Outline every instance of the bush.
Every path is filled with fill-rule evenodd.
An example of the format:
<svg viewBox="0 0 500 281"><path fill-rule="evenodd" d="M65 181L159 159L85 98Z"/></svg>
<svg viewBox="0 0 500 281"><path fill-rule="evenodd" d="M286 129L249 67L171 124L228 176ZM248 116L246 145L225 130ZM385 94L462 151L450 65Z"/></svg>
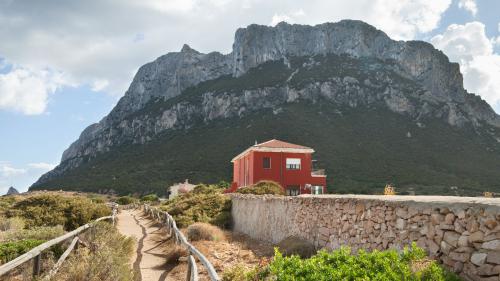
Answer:
<svg viewBox="0 0 500 281"><path fill-rule="evenodd" d="M129 196L121 196L123 197L119 197L116 201L119 205L127 205L135 203L138 201L136 198Z"/></svg>
<svg viewBox="0 0 500 281"><path fill-rule="evenodd" d="M241 265L237 265L224 271L222 280L248 281L267 280L299 280L306 281L339 280L363 280L397 281L401 280L412 281L457 281L462 280L454 274L442 268L436 261L427 259L424 250L418 248L414 242L410 248L406 247L401 254L394 250L368 252L361 250L354 256L349 248L343 248L330 252L323 250L308 259L302 259L296 255L285 257L275 248L275 256L269 265L264 267L261 266L249 269Z"/></svg>
<svg viewBox="0 0 500 281"><path fill-rule="evenodd" d="M157 195L155 194L149 194L144 196L140 199L143 201L150 202L154 202L159 201L159 199Z"/></svg>
<svg viewBox="0 0 500 281"><path fill-rule="evenodd" d="M291 236L281 241L277 246L280 252L286 256L297 255L302 258L308 258L316 253L316 249L312 243L304 239L297 237Z"/></svg>
<svg viewBox="0 0 500 281"><path fill-rule="evenodd" d="M189 253L188 252L183 246L178 245L174 245L173 249L169 250L169 251L165 259L167 264L175 264L179 263L180 258L183 257L187 257Z"/></svg>
<svg viewBox="0 0 500 281"><path fill-rule="evenodd" d="M67 197L59 195L49 194L42 194L25 198L14 204L11 210L7 211L7 215L10 217L18 216L24 219L26 224L26 228L30 228L36 226L50 226L63 225L66 230L72 230L102 216L106 216L111 214L110 208L103 204L94 203L86 197L76 196Z"/></svg>
<svg viewBox="0 0 500 281"><path fill-rule="evenodd" d="M174 198L166 201L160 208L172 215L176 222L178 227L186 227L196 222L203 222L212 224L221 227L229 227L231 222L231 199L222 193L223 190L217 186L213 185L197 185L190 193L182 194Z"/></svg>
<svg viewBox="0 0 500 281"><path fill-rule="evenodd" d="M64 230L62 226L58 225L59 226L40 226L34 227L30 229L21 229L14 231L10 231L4 232L0 238L0 240L10 241L30 239L39 240L50 240L64 234Z"/></svg>
<svg viewBox="0 0 500 281"><path fill-rule="evenodd" d="M187 228L187 236L190 241L198 241L202 240L209 241L221 241L225 240L225 235L222 230L217 227L207 223L202 223L198 222L191 225Z"/></svg>
<svg viewBox="0 0 500 281"><path fill-rule="evenodd" d="M0 265L14 259L19 256L27 252L33 248L45 242L45 241L41 240L37 240L30 239L24 240L12 242L8 242L0 243Z"/></svg>
<svg viewBox="0 0 500 281"><path fill-rule="evenodd" d="M23 219L18 217L14 217L8 218L0 217L0 232L15 231L19 230L24 229L25 225L25 223Z"/></svg>
<svg viewBox="0 0 500 281"><path fill-rule="evenodd" d="M413 270L412 264L422 261L425 257L424 251L413 244L411 248L406 248L401 255L394 250L368 252L361 250L355 255L351 255L351 249L345 248L331 252L322 251L308 259L303 260L297 256L285 257L276 249L274 258L269 267L271 275L278 280L295 280L299 275L302 280L392 280L396 281L403 280L416 280L443 281L460 280L458 277L446 271L434 261L429 260L425 267L419 268L417 272Z"/></svg>
<svg viewBox="0 0 500 281"><path fill-rule="evenodd" d="M244 187L237 190L238 193L247 194L263 195L265 194L280 195L284 195L284 193L283 189L278 183L271 181L259 181L259 182L255 184L248 187Z"/></svg>
<svg viewBox="0 0 500 281"><path fill-rule="evenodd" d="M134 280L132 269L128 266L133 252L134 240L132 238L121 235L112 225L106 222L99 222L96 226L93 232L85 232L82 239L91 245L88 247L80 247L73 253L69 257L63 264L60 270L52 280L73 281L85 280L86 281L130 281Z"/></svg>

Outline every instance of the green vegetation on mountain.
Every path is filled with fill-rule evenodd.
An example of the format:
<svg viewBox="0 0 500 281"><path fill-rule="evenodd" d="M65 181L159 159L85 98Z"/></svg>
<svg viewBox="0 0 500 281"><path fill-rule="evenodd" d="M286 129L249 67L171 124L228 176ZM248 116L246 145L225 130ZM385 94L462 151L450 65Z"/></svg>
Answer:
<svg viewBox="0 0 500 281"><path fill-rule="evenodd" d="M35 185L30 189L79 190L88 192L113 191L122 195L155 193L165 196L168 186L187 178L196 183L214 183L224 180L230 182L232 177L231 159L256 141L264 141L274 138L313 147L320 168L326 168L328 190L337 193L381 193L388 182L394 184L398 193L466 195L480 196L484 191L500 192L500 143L492 135L500 135L499 129L482 123L480 127L468 125L461 127L448 125L443 119L427 116L415 120L407 115L391 112L382 99L351 107L320 96L310 100L299 99L295 101L248 112L240 117L217 118L206 123L198 114L189 120L180 120L180 125L156 135L146 144L124 144L112 147L110 151L83 160L81 165ZM356 96L356 87L376 87L362 94L364 99L371 99L378 89L391 85L402 91L409 100L416 100L423 91L418 84L402 75L394 63L371 58L354 58L347 56L320 55L312 57L290 57L288 68L283 60L266 62L250 70L240 77L224 76L198 84L185 90L182 94L173 98L152 100L143 108L125 118L132 119L137 116L159 117L166 110L179 103L187 103L198 106L203 103L202 93L217 95L229 93L240 98L247 90L288 85L296 89L335 78L356 78L355 86L339 90L343 93L339 98L349 100ZM278 95L266 95L264 103L279 99ZM422 104L426 101L417 100L414 104Z"/></svg>
<svg viewBox="0 0 500 281"><path fill-rule="evenodd" d="M486 190L500 192L500 159L499 144L470 128L456 128L437 120L428 120L422 128L409 118L380 108L359 108L355 109L338 107L330 102L324 101L313 104L306 102L295 103L282 106L278 115L271 110L263 110L242 118L233 118L214 121L208 124L199 124L188 130L170 132L144 145L125 145L103 154L58 178L44 184L40 188L61 188L88 191L96 191L102 189L112 189L121 194L146 194L153 192L164 194L169 185L189 178L191 182L217 182L223 179L230 182L232 175L230 159L257 141L263 141L274 138L315 148L314 158L318 160L318 166L326 169L328 190L337 193L381 193L386 183L394 183L399 193L411 189L417 194L442 194L479 195Z"/></svg>

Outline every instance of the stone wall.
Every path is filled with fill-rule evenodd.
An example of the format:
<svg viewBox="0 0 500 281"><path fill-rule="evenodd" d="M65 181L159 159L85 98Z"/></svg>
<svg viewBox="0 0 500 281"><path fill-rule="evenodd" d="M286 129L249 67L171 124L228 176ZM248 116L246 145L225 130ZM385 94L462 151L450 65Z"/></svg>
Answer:
<svg viewBox="0 0 500 281"><path fill-rule="evenodd" d="M276 243L290 236L298 236L309 240L319 248L335 249L343 245L348 245L355 250L362 248L369 250L377 249L381 250L392 248L400 249L414 241L421 247L427 250L430 256L438 260L467 279L474 280L500 281L500 199L429 196L378 196L344 195L305 196L293 197L263 196L232 194L234 231L242 232L254 238Z"/></svg>

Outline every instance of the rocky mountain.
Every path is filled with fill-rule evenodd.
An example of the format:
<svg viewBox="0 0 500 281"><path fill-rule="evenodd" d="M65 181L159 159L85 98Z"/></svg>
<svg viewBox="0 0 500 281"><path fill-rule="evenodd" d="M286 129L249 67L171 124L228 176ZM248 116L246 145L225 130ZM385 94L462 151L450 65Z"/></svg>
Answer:
<svg viewBox="0 0 500 281"><path fill-rule="evenodd" d="M232 53L225 55L215 52L203 54L185 45L180 52L170 53L140 68L126 93L108 116L84 130L79 138L63 154L60 165L40 178L31 189L65 189L106 190L112 188L122 192L145 192L158 190L171 183L189 177L201 181L230 180L230 158L257 139L263 140L274 137L302 143L316 148L317 155L332 174L328 183L332 190L355 191L391 181L407 186L443 187L458 186L466 189L491 189L500 191L500 117L480 97L465 91L458 64L450 62L444 54L428 43L417 41L394 41L383 32L361 21L346 20L336 23L328 23L312 26L281 23L274 27L254 25L236 30ZM387 164L383 170L365 164L378 162ZM342 137L336 135L343 128L347 130ZM475 166L462 161L480 161ZM365 143L366 147L360 150L360 143Z"/></svg>
<svg viewBox="0 0 500 281"><path fill-rule="evenodd" d="M19 194L18 190L11 186L8 190L6 194L7 195L12 195Z"/></svg>

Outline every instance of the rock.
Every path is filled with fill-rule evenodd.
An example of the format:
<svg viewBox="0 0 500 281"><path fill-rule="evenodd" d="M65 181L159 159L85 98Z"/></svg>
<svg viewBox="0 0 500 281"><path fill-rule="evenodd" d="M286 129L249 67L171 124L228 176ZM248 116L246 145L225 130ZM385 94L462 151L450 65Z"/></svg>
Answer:
<svg viewBox="0 0 500 281"><path fill-rule="evenodd" d="M403 219L402 218L398 218L396 221L396 228L400 230L403 230L404 229L406 225L406 221Z"/></svg>
<svg viewBox="0 0 500 281"><path fill-rule="evenodd" d="M478 266L483 265L485 263L487 256L487 254L485 253L473 253L470 259L472 263Z"/></svg>
<svg viewBox="0 0 500 281"><path fill-rule="evenodd" d="M458 246L468 246L469 242L469 237L465 235L463 235L459 237L458 242Z"/></svg>
<svg viewBox="0 0 500 281"><path fill-rule="evenodd" d="M496 274L493 272L494 266L488 264L484 264L478 267L480 268L477 269L477 273L482 276L490 276Z"/></svg>
<svg viewBox="0 0 500 281"><path fill-rule="evenodd" d="M438 225L444 220L444 216L440 215L442 214L433 213L432 215L431 213L431 221L434 225Z"/></svg>
<svg viewBox="0 0 500 281"><path fill-rule="evenodd" d="M445 241L441 241L441 246L440 248L441 252L447 255L450 253L453 247L454 246L452 246L446 242Z"/></svg>
<svg viewBox="0 0 500 281"><path fill-rule="evenodd" d="M455 219L455 215L453 213L449 213L445 215L444 223L448 225L452 225L454 223Z"/></svg>
<svg viewBox="0 0 500 281"><path fill-rule="evenodd" d="M485 220L484 224L485 224L487 228L492 229L494 229L498 224L496 220L492 218L487 218L489 219Z"/></svg>
<svg viewBox="0 0 500 281"><path fill-rule="evenodd" d="M432 240L427 240L426 242L429 252L430 255L432 256L438 253L439 249L440 249L439 245L438 245Z"/></svg>
<svg viewBox="0 0 500 281"><path fill-rule="evenodd" d="M469 260L470 254L468 253L459 253L455 251L454 251L449 254L449 256L450 258L456 261L465 262Z"/></svg>
<svg viewBox="0 0 500 281"><path fill-rule="evenodd" d="M402 208L397 208L396 211L396 216L403 219L408 219L409 217L407 210L406 210Z"/></svg>
<svg viewBox="0 0 500 281"><path fill-rule="evenodd" d="M486 260L489 263L495 264L499 264L500 266L500 252L496 252L490 251L492 252L488 252Z"/></svg>
<svg viewBox="0 0 500 281"><path fill-rule="evenodd" d="M484 238L484 233L480 231L478 231L471 233L469 236L469 242L471 243L478 242L482 242Z"/></svg>
<svg viewBox="0 0 500 281"><path fill-rule="evenodd" d="M485 241L482 245L483 250L484 249L496 251L500 251L500 240L494 240L486 242Z"/></svg>
<svg viewBox="0 0 500 281"><path fill-rule="evenodd" d="M458 245L458 241L460 237L461 236L457 233L452 231L446 231L444 234L443 239L445 242L454 247L457 247Z"/></svg>

